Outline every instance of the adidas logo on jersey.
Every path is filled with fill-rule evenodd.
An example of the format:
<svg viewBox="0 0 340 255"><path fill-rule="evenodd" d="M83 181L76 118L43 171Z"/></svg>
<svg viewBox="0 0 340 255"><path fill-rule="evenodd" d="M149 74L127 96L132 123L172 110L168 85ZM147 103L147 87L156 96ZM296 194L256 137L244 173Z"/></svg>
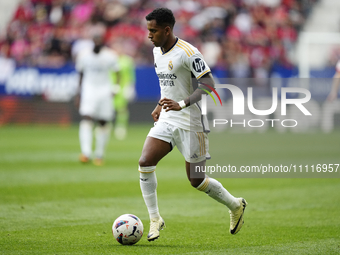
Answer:
<svg viewBox="0 0 340 255"><path fill-rule="evenodd" d="M197 154L196 153L192 155L191 158L198 158Z"/></svg>

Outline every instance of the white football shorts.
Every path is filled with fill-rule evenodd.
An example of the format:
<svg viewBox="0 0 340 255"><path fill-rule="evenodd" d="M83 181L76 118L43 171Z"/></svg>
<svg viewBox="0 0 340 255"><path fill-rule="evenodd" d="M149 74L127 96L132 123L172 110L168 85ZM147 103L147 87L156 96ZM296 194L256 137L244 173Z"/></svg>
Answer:
<svg viewBox="0 0 340 255"><path fill-rule="evenodd" d="M94 119L97 120L101 120L112 121L114 116L113 102L113 98L110 92L108 93L104 91L95 91L97 92L92 91L92 93L88 90L83 92L81 95L80 107L79 110L80 115L85 116L89 116Z"/></svg>
<svg viewBox="0 0 340 255"><path fill-rule="evenodd" d="M155 125L151 129L148 136L162 140L171 144L172 148L176 146L181 153L184 157L187 162L192 163L198 163L210 158L209 152L209 143L208 138L206 133L202 132L195 132L182 129L165 122L155 122Z"/></svg>

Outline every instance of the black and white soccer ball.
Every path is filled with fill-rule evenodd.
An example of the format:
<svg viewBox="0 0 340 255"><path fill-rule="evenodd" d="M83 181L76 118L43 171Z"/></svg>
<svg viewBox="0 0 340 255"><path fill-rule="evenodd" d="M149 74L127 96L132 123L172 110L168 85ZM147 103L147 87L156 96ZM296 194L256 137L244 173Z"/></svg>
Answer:
<svg viewBox="0 0 340 255"><path fill-rule="evenodd" d="M112 228L112 232L114 237L120 244L125 245L132 245L136 243L140 240L143 235L143 225L141 220L136 216L132 214L126 214L119 216L114 222Z"/></svg>

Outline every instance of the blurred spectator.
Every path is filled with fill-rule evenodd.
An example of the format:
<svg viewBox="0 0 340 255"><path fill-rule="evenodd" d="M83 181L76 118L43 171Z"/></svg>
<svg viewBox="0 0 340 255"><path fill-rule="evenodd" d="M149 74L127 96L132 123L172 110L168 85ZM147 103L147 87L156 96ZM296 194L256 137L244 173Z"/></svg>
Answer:
<svg viewBox="0 0 340 255"><path fill-rule="evenodd" d="M128 9L125 6L118 2L109 2L105 7L103 14L103 19L105 23L109 26L113 26L118 23L121 18L128 13Z"/></svg>
<svg viewBox="0 0 340 255"><path fill-rule="evenodd" d="M14 14L13 19L16 20L24 22L28 22L32 20L34 16L35 11L33 6L30 0L21 0L15 13Z"/></svg>
<svg viewBox="0 0 340 255"><path fill-rule="evenodd" d="M53 67L60 67L66 64L67 62L71 57L71 48L70 44L66 41L65 37L65 33L66 33L65 29L60 27L56 27L53 31L53 35L50 38L45 47L46 59L48 60L46 65Z"/></svg>
<svg viewBox="0 0 340 255"><path fill-rule="evenodd" d="M51 24L56 25L57 25L63 22L64 17L66 16L66 11L63 4L62 0L53 0L52 3L51 8L49 12L49 20Z"/></svg>
<svg viewBox="0 0 340 255"><path fill-rule="evenodd" d="M29 50L29 46L28 42L25 38L23 34L19 33L17 35L12 42L10 48L11 57L13 57L17 63L24 63L25 59L25 58L28 54Z"/></svg>
<svg viewBox="0 0 340 255"><path fill-rule="evenodd" d="M75 22L80 25L85 23L90 19L92 14L94 10L94 6L92 2L88 1L83 1L85 2L80 2L79 4L74 6L74 7L71 11L70 15L70 19L71 19Z"/></svg>

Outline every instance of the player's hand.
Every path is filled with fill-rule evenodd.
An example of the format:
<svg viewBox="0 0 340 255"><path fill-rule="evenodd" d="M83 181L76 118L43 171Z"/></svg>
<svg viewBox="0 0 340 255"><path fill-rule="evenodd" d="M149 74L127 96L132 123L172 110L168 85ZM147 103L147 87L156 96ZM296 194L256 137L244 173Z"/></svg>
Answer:
<svg viewBox="0 0 340 255"><path fill-rule="evenodd" d="M159 105L158 104L151 114L153 118L154 122L157 122L159 118L162 107Z"/></svg>
<svg viewBox="0 0 340 255"><path fill-rule="evenodd" d="M167 112L171 110L178 111L182 110L182 109L179 104L175 101L171 99L165 98L164 98L159 101L159 102L162 106L163 110L164 108L166 112Z"/></svg>

